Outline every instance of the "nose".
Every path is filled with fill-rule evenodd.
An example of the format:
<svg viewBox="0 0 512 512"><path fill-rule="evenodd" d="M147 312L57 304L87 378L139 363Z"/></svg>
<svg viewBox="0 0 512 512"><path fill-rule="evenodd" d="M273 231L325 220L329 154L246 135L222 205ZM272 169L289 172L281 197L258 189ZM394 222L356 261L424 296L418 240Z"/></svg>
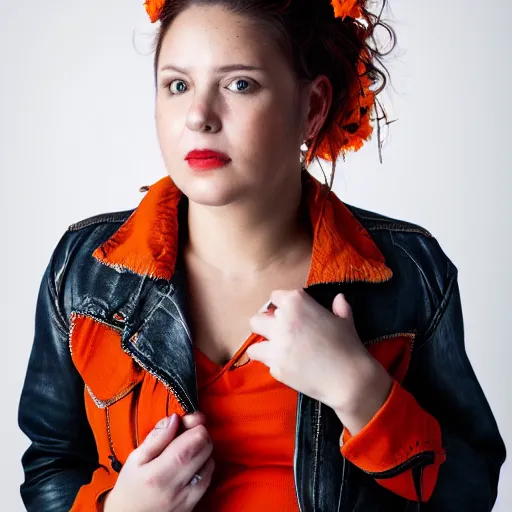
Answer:
<svg viewBox="0 0 512 512"><path fill-rule="evenodd" d="M192 131L217 133L221 128L221 123L219 115L215 111L213 99L207 95L196 94L193 101L187 113L186 122L186 127Z"/></svg>

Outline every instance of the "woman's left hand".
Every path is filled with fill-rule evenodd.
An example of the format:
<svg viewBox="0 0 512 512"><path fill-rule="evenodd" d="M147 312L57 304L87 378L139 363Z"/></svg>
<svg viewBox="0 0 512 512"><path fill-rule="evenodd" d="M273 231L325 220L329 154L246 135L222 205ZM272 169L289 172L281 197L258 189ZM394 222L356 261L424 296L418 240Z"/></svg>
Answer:
<svg viewBox="0 0 512 512"><path fill-rule="evenodd" d="M331 312L320 305L303 290L277 291L272 292L271 301L276 310L260 312L250 319L251 330L269 340L254 344L247 349L248 357L259 361L266 365L274 378L294 389L322 402L335 410L340 419L353 435L361 429L385 402L392 385L392 379L385 369L369 353L359 338L355 327L351 308L343 294L338 294L334 299Z"/></svg>

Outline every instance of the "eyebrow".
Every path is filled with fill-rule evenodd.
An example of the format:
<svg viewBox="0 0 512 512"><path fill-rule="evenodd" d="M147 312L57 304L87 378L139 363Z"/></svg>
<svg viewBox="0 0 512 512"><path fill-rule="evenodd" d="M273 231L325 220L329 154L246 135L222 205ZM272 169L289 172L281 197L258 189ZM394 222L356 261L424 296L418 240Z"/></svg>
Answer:
<svg viewBox="0 0 512 512"><path fill-rule="evenodd" d="M239 64L232 64L224 66L215 68L214 67L213 71L223 73L234 71L263 71L263 68L258 67L254 66ZM159 72L170 70L179 72L183 74L189 74L189 70L185 68L181 68L175 65L168 64L161 67Z"/></svg>

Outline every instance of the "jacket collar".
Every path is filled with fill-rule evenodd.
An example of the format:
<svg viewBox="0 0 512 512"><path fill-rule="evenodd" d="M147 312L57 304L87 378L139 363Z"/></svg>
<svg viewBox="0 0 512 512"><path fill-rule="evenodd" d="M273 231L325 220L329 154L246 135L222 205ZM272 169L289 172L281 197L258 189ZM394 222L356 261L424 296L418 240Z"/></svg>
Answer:
<svg viewBox="0 0 512 512"><path fill-rule="evenodd" d="M303 171L303 191L313 230L313 240L312 261L307 282L308 287L317 284L349 282L359 281L377 283L389 280L393 274L390 268L386 266L384 257L375 244L369 234L340 199L324 185L306 171ZM179 240L178 234L179 204L183 194L169 176L165 176L149 187L147 193L138 206L114 234L93 252L93 257L102 263L121 271L126 270L156 279L170 280L174 273L177 261Z"/></svg>

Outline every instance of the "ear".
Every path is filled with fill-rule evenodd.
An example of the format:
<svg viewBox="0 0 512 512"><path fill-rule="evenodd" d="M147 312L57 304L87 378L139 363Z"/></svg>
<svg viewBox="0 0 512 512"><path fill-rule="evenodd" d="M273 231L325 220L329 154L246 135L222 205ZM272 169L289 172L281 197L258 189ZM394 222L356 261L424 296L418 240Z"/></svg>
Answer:
<svg viewBox="0 0 512 512"><path fill-rule="evenodd" d="M306 110L305 140L310 140L317 136L324 124L328 114L332 101L332 84L326 75L320 75L307 87Z"/></svg>

